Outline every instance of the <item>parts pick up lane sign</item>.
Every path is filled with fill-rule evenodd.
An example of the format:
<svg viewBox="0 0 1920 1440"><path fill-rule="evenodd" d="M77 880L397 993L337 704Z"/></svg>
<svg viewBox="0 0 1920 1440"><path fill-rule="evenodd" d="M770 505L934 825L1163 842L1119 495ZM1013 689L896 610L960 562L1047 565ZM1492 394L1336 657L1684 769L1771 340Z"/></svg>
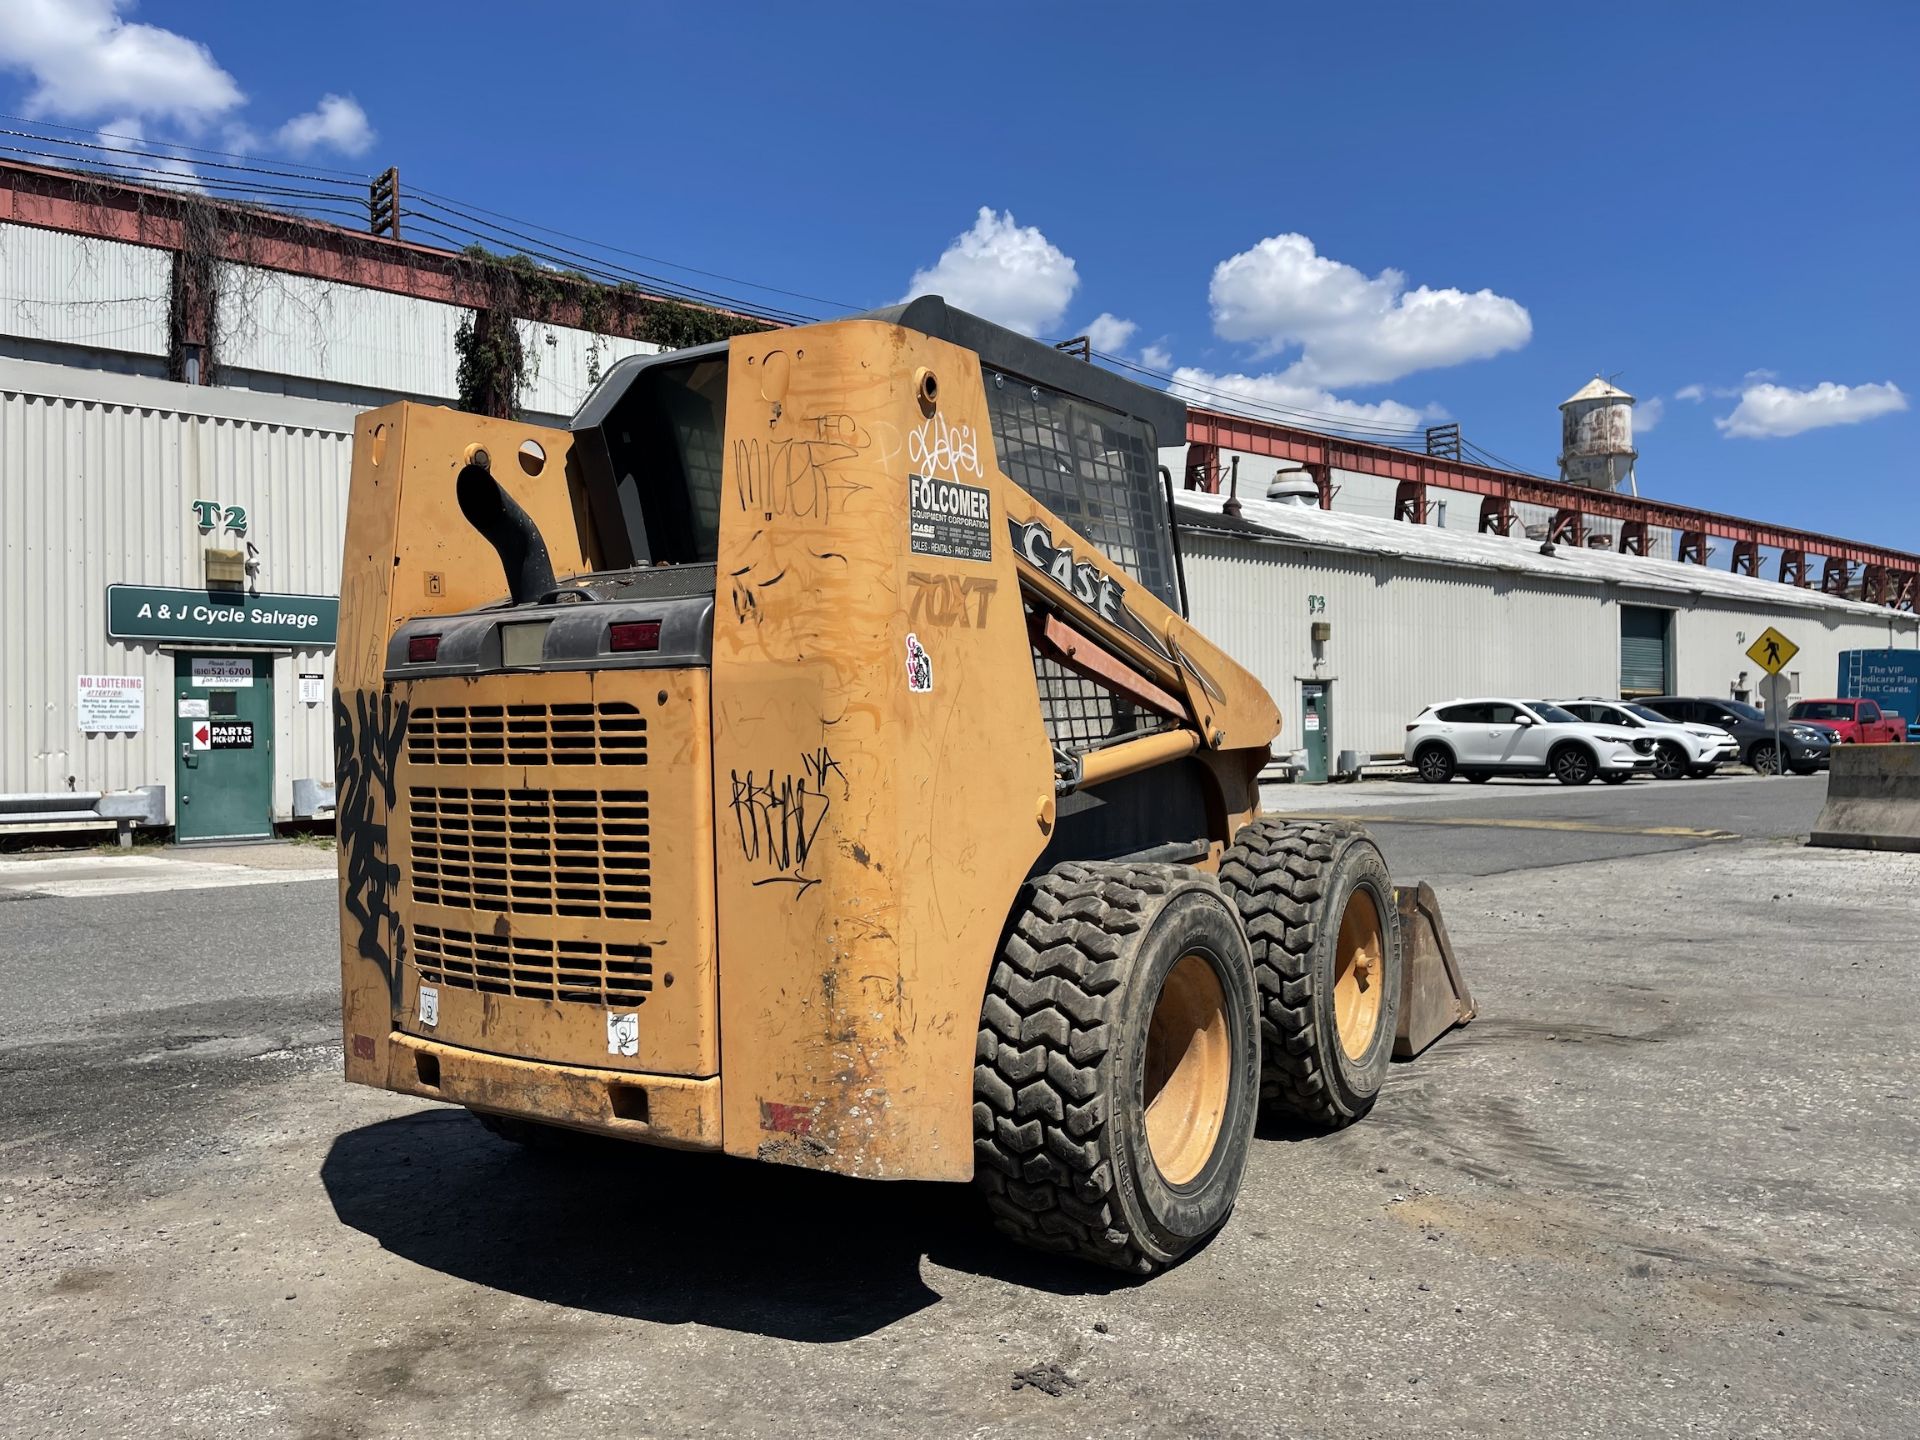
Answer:
<svg viewBox="0 0 1920 1440"><path fill-rule="evenodd" d="M194 723L189 733L193 751L206 751L214 749L241 749L252 748L254 744L254 725L251 721L230 722L218 722L202 720Z"/></svg>

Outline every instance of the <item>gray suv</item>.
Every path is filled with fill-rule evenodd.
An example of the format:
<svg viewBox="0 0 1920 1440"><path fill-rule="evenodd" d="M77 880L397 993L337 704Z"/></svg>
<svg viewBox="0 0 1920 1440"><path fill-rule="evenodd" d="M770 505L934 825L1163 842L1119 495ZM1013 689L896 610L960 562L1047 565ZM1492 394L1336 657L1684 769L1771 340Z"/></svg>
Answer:
<svg viewBox="0 0 1920 1440"><path fill-rule="evenodd" d="M1771 775L1781 771L1772 722L1758 709L1743 702L1706 697L1658 697L1637 702L1679 723L1716 725L1732 734L1740 746L1740 759L1760 774ZM1779 730L1787 768L1797 774L1811 774L1829 766L1831 734L1818 726L1783 719Z"/></svg>

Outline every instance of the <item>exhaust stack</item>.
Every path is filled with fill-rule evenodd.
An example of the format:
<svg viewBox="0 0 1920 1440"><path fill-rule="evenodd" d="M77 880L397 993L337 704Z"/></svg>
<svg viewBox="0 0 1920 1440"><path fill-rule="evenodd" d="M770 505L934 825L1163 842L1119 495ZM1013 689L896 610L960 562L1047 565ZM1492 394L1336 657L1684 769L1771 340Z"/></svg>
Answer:
<svg viewBox="0 0 1920 1440"><path fill-rule="evenodd" d="M511 597L516 604L537 600L556 590L556 580L546 543L530 516L500 485L485 467L470 463L461 470L456 483L457 502L464 517L491 543L501 558Z"/></svg>

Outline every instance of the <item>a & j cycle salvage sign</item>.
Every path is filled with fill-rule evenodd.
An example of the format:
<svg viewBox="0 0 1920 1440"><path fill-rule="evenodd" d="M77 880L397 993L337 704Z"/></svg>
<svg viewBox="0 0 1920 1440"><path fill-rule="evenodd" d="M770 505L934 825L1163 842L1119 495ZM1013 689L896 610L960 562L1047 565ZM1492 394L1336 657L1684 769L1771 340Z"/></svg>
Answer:
<svg viewBox="0 0 1920 1440"><path fill-rule="evenodd" d="M329 647L335 643L339 602L332 596L262 594L116 585L108 586L108 634L111 639L262 643L306 648Z"/></svg>

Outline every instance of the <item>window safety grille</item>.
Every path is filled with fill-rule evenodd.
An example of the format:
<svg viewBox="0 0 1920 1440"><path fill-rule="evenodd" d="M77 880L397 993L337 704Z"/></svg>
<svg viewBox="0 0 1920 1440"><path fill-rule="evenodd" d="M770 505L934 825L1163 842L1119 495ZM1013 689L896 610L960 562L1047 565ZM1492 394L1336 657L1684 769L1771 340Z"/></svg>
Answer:
<svg viewBox="0 0 1920 1440"><path fill-rule="evenodd" d="M1157 452L1151 427L1139 420L997 372L988 376L987 391L997 457L1008 475L1165 603L1178 609L1178 587L1166 495L1157 474Z"/></svg>

